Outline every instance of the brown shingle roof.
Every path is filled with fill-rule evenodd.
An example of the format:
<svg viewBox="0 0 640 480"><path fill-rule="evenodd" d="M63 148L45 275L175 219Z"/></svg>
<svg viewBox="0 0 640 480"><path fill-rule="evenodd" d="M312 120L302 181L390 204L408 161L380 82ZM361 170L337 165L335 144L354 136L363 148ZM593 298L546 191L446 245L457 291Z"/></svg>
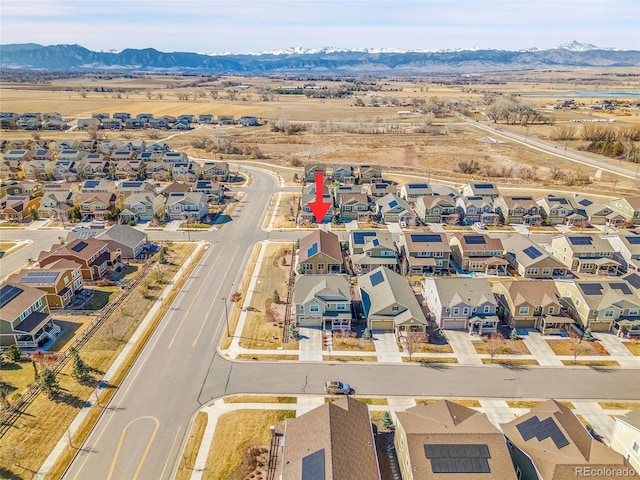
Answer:
<svg viewBox="0 0 640 480"><path fill-rule="evenodd" d="M8 286L12 286L19 289L20 291L17 295L4 305L2 307L0 315L0 318L9 321L13 321L37 300L47 295L44 291L34 287L18 283L7 283L2 283L2 287Z"/></svg>
<svg viewBox="0 0 640 480"><path fill-rule="evenodd" d="M63 246L59 247L53 246L51 250L47 252L43 250L40 254L38 260L40 262L53 255L60 256L70 256L80 258L86 261L103 247L108 246L107 242L90 237L85 239L77 239ZM78 245L83 242L87 245L80 249Z"/></svg>
<svg viewBox="0 0 640 480"><path fill-rule="evenodd" d="M300 239L299 260L300 263L306 261L311 257L317 253L323 253L334 259L337 263L342 263L342 257L339 239L334 233L321 230L317 230ZM312 248L314 244L318 244L316 248Z"/></svg>
<svg viewBox="0 0 640 480"><path fill-rule="evenodd" d="M322 405L294 419L287 420L285 429L282 480L301 480L302 476L302 459L324 448L325 472L324 480L379 480L380 476L369 414L367 406L348 396L332 402Z"/></svg>

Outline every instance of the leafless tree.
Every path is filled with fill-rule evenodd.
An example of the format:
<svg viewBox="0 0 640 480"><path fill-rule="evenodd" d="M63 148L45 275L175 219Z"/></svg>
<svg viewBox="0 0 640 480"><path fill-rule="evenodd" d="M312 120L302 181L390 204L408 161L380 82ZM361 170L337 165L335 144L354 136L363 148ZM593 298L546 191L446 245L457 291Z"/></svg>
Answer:
<svg viewBox="0 0 640 480"><path fill-rule="evenodd" d="M588 350L588 346L583 343L582 337L579 333L572 329L569 332L570 350L573 357L573 364L577 364L577 357L580 356L585 355Z"/></svg>
<svg viewBox="0 0 640 480"><path fill-rule="evenodd" d="M495 355L503 353L506 346L505 342L504 337L501 333L497 332L490 335L485 342L487 351L490 356L490 362L493 363Z"/></svg>
<svg viewBox="0 0 640 480"><path fill-rule="evenodd" d="M409 361L412 361L413 354L419 351L421 344L425 343L424 333L418 332L408 332L406 336L402 337L402 342L404 343L404 347L409 356Z"/></svg>

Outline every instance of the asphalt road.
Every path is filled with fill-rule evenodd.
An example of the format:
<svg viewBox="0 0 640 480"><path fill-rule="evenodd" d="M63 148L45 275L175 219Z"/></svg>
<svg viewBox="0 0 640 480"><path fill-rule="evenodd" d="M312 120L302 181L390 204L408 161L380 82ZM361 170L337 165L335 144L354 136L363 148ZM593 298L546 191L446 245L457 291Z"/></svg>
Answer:
<svg viewBox="0 0 640 480"><path fill-rule="evenodd" d="M389 395L522 398L539 397L637 400L640 396L639 372L620 369L600 370L557 368L508 369L501 367L444 366L440 368L403 365L313 364L230 362L216 354L216 346L225 323L223 299L237 289L255 243L266 238L295 238L301 234L294 232L265 233L260 229L273 192L277 191L275 178L261 171L253 171L254 182L233 215L233 220L221 230L209 232L191 232L191 239L206 239L212 244L176 298L65 475L64 479L169 479L180 458L180 451L191 417L203 404L221 395L243 393L322 394L322 384L329 379L343 379L354 386L359 395ZM26 235L33 238L33 251L47 248L61 232L6 231L13 239ZM149 237L183 239L183 232L155 232Z"/></svg>

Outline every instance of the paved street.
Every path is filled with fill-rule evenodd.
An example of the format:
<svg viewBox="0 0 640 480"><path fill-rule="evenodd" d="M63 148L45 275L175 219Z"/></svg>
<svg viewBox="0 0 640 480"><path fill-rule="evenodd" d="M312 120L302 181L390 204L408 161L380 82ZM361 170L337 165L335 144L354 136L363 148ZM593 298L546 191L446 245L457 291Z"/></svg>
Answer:
<svg viewBox="0 0 640 480"><path fill-rule="evenodd" d="M324 380L345 379L362 395L504 398L552 397L590 400L595 399L637 400L640 396L640 383L632 381L638 370L570 368L512 368L465 365L445 365L357 364L232 362L216 354L216 346L224 324L224 306L221 300L237 290L255 243L266 239L292 239L302 235L298 232L265 232L260 229L273 193L277 191L275 178L264 172L252 170L254 181L234 213L232 221L219 230L191 232L191 239L211 241L211 245L156 330L68 471L64 478L73 479L125 478L158 479L170 478L177 463L190 418L201 406L222 395L239 393L322 394ZM3 238L30 237L34 257L66 231L2 231ZM150 238L183 239L183 232L148 232ZM1 263L2 275L15 264ZM31 255L31 249L15 255L16 269L22 253ZM395 352L386 352L381 355L397 360ZM499 415L499 405L494 405L495 415Z"/></svg>

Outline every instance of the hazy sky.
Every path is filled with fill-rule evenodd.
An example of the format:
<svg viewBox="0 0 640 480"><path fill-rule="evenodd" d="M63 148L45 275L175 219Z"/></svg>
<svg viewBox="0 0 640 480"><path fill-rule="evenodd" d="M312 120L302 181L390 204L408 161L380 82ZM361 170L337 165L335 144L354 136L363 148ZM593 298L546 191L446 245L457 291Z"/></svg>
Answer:
<svg viewBox="0 0 640 480"><path fill-rule="evenodd" d="M228 52L241 53L293 47L316 48L326 47L361 48L440 49L473 47L508 49L543 48L575 40L600 46L640 50L640 0L481 0L363 1L335 0L307 1L265 0L261 1L177 0L168 1L136 0L0 0L0 40L2 44L32 42L41 44L76 43L94 50L152 47L164 51Z"/></svg>

